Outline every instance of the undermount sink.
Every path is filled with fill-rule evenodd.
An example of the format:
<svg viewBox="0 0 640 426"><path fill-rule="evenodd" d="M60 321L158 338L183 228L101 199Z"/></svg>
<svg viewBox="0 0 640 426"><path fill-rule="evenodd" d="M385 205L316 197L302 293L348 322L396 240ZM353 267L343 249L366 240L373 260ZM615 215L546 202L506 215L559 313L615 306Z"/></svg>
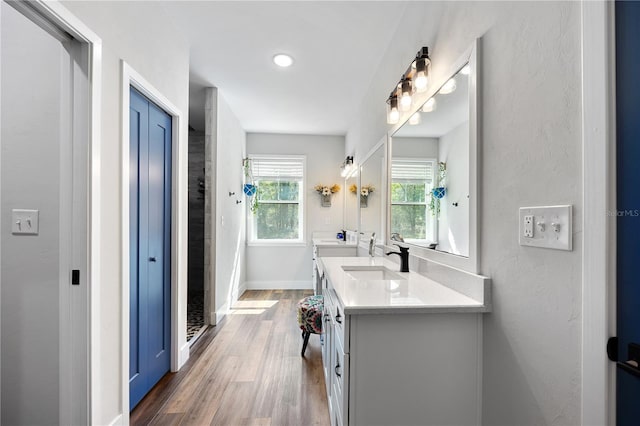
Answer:
<svg viewBox="0 0 640 426"><path fill-rule="evenodd" d="M395 271L392 271L384 266L378 265L364 266L349 266L345 265L341 267L348 275L357 280L407 280Z"/></svg>

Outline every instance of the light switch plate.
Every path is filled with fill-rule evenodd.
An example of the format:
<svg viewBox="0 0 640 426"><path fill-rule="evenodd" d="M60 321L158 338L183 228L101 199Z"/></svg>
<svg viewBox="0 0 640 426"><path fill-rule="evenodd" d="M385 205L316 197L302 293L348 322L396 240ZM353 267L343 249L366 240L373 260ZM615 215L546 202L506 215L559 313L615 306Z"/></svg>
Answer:
<svg viewBox="0 0 640 426"><path fill-rule="evenodd" d="M572 247L572 205L560 205L557 206L523 207L519 209L519 244L525 246L571 251ZM530 223L530 216L533 216L533 234L531 237L525 236L525 222ZM527 229L526 235L531 235L530 229Z"/></svg>
<svg viewBox="0 0 640 426"><path fill-rule="evenodd" d="M12 234L21 235L37 235L39 231L39 210L13 209L12 212Z"/></svg>

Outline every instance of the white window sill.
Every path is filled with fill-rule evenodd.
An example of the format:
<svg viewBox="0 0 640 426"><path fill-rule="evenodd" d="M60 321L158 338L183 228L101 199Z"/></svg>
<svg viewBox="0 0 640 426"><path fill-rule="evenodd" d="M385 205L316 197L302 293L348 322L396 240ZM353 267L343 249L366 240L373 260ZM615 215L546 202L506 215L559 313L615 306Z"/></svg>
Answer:
<svg viewBox="0 0 640 426"><path fill-rule="evenodd" d="M280 240L270 240L265 241L247 241L247 246L256 247L307 247L308 243L305 241L296 240L291 242Z"/></svg>

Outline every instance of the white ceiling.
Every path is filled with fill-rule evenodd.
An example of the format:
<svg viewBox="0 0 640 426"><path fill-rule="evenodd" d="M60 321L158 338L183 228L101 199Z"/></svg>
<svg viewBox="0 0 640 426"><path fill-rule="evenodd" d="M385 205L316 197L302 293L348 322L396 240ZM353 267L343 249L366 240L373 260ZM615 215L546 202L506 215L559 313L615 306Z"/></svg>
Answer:
<svg viewBox="0 0 640 426"><path fill-rule="evenodd" d="M459 73L455 76L456 82L456 90L449 94L437 94L434 96L436 100L436 108L430 112L420 112L421 116L421 122L416 125L411 125L407 122L392 136L397 137L427 137L438 138L449 133L449 132L463 123L469 120L469 80L468 76Z"/></svg>
<svg viewBox="0 0 640 426"><path fill-rule="evenodd" d="M247 132L319 134L344 134L355 117L376 70L400 22L406 3L397 1L383 2L340 1L300 2L285 1L233 2L228 1L188 2L158 2L191 42L190 77L190 123L195 129L204 130L204 88L211 85L218 88ZM277 67L272 61L273 54L283 52L292 55L295 63L287 69ZM385 108L384 99L380 99L380 107Z"/></svg>

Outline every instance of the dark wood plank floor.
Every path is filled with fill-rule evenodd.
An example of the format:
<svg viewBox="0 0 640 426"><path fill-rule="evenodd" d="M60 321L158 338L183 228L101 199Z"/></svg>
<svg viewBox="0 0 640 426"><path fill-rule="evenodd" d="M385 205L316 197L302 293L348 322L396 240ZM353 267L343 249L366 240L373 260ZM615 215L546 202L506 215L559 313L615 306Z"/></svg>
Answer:
<svg viewBox="0 0 640 426"><path fill-rule="evenodd" d="M168 373L131 413L130 423L136 425L330 425L322 366L319 336L312 335L304 358L300 356L302 337L296 321L296 302L312 292L300 290L246 291L230 314L216 327L211 327L192 348L189 361L178 373Z"/></svg>

